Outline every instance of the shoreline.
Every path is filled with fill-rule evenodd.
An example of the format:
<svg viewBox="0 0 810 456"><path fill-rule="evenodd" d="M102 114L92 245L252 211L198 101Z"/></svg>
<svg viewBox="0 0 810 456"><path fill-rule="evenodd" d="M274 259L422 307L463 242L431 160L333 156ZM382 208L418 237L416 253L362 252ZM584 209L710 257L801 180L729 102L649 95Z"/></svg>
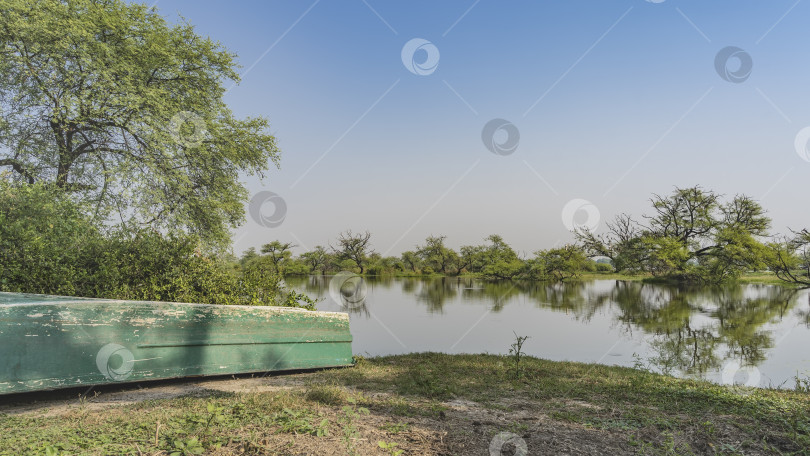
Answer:
<svg viewBox="0 0 810 456"><path fill-rule="evenodd" d="M810 454L810 396L807 392L720 386L706 381L682 379L625 367L521 358L521 377L516 377L512 357L496 355L447 355L434 352L360 359L354 367L265 377L206 378L122 386L123 392L102 390L99 395L82 398L57 392L40 404L29 404L34 395L0 398L0 454L18 454L21 450L62 454L169 454L191 448L217 455L258 454L393 454L485 454L492 444L525 445L530 454Z"/></svg>

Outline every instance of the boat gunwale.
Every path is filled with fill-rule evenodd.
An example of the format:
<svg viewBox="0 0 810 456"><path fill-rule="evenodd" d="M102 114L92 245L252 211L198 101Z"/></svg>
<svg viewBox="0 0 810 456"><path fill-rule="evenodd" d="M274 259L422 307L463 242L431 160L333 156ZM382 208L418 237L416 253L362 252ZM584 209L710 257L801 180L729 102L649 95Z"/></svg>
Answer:
<svg viewBox="0 0 810 456"><path fill-rule="evenodd" d="M311 310L300 308L285 306L218 304L189 303L183 302L157 301L122 300L99 298L94 298L72 297L65 296L66 300L59 300L51 299L36 301L13 303L0 303L0 308L5 307L16 307L50 305L57 306L73 304L141 304L196 307L209 308L264 309L283 313L288 312L297 312L315 315L327 315L348 316L348 312ZM8 292L0 292L0 296L7 295L37 296L53 298L60 298L64 296Z"/></svg>

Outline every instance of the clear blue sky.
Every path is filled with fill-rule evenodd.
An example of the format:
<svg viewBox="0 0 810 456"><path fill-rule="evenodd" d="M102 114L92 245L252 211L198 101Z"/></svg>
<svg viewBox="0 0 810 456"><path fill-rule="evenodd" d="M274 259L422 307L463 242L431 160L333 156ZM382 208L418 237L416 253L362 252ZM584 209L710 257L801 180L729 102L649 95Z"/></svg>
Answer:
<svg viewBox="0 0 810 456"><path fill-rule="evenodd" d="M527 253L572 240L561 215L570 200L590 201L591 219L586 210L573 211L574 223L593 222L594 207L600 215L599 231L618 211L638 214L648 210L650 193L668 193L676 186L702 185L730 196L741 192L760 200L772 216L775 231L809 226L807 185L810 167L793 145L798 132L810 124L810 1L603 0L498 2L490 0L386 2L381 0L309 1L241 1L160 0L155 5L170 21L182 16L239 56L244 78L225 98L238 116L259 115L269 118L282 150L282 168L263 181L247 180L251 193L266 190L279 194L287 204L286 218L278 227L263 227L251 219L234 233L235 253L277 239L302 245L296 251L330 242L342 229L371 230L374 249L396 255L432 234L447 234L449 246L480 243L487 234L499 233L518 250ZM482 128L496 117L515 125L521 137L514 153L500 156L489 151L482 140ZM438 51L438 65L427 75L413 74L402 61L402 47L413 38L428 40ZM724 80L715 68L716 54L728 46L739 47L752 64L738 82ZM723 67L734 75L745 62L733 56ZM419 64L428 56L423 47L414 57ZM502 130L495 134L498 143L509 136Z"/></svg>

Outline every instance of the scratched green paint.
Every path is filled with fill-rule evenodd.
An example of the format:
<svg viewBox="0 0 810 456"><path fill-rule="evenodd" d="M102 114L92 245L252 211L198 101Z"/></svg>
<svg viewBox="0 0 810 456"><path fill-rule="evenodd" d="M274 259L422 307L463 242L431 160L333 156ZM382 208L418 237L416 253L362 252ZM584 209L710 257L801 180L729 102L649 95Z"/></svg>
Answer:
<svg viewBox="0 0 810 456"><path fill-rule="evenodd" d="M347 314L277 307L218 306L194 304L104 300L5 293L0 293L0 394L125 382L184 377L346 366L352 364L351 337Z"/></svg>

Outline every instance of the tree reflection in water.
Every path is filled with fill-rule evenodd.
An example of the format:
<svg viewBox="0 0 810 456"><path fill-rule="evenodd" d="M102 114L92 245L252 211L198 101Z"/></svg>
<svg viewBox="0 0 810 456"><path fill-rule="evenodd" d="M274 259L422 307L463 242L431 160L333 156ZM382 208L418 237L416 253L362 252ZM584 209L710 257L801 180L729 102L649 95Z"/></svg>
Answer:
<svg viewBox="0 0 810 456"><path fill-rule="evenodd" d="M666 373L700 374L721 369L724 363L735 359L742 366L756 366L765 360L767 351L775 346L773 327L790 314L803 299L799 290L775 285L744 285L698 286L644 283L637 281L601 281L558 283L547 283L532 281L488 281L463 277L411 278L383 279L371 277L365 279L371 296L375 287L391 288L398 283L404 295L411 295L432 314L441 314L449 302L489 306L491 312L498 312L515 299L527 300L537 307L567 314L579 321L588 322L597 313L605 313L628 332L641 331L649 336L649 344L654 353L647 361L654 368ZM328 276L312 276L294 284L312 295L328 298ZM810 306L800 306L793 315L810 327ZM368 316L369 310L365 305L348 312Z"/></svg>

